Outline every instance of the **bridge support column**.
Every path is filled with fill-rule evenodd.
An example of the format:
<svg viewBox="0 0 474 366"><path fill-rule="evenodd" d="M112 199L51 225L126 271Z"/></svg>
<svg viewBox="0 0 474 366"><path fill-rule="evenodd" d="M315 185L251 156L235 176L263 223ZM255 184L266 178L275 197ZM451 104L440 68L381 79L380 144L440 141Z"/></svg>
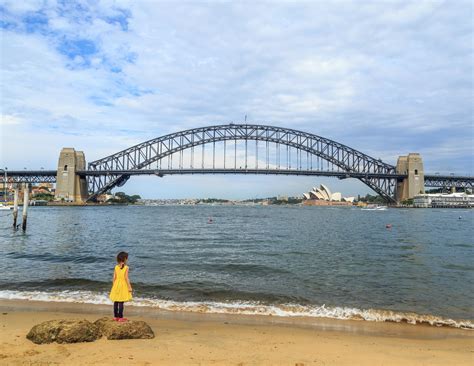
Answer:
<svg viewBox="0 0 474 366"><path fill-rule="evenodd" d="M424 175L423 162L419 153L411 153L406 156L400 156L397 161L396 172L400 174L405 174L408 176L398 183L397 182L396 199L398 203L408 200L421 193L424 193Z"/></svg>
<svg viewBox="0 0 474 366"><path fill-rule="evenodd" d="M86 170L85 154L81 151L77 151L73 148L63 148L61 151L58 163L55 198L57 200L63 200L67 202L82 203L86 201L88 197L87 180L83 177L76 174L76 170Z"/></svg>

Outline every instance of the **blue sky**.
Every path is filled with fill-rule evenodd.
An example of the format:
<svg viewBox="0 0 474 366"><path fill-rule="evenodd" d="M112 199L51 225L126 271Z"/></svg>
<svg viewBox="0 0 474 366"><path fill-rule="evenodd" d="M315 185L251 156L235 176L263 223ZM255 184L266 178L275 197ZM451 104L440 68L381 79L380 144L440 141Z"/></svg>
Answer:
<svg viewBox="0 0 474 366"><path fill-rule="evenodd" d="M248 2L70 1L4 1L0 3L1 25L1 83L0 166L14 169L55 168L60 149L66 146L85 151L87 161L92 161L148 139L183 129L242 120L246 114L249 121L299 129L333 139L393 164L399 155L415 152L423 154L426 172L473 174L473 3L469 1L376 1ZM369 192L367 188L357 181L324 178L228 176L178 177L159 179L151 177L132 178L122 190L148 197L205 197L210 196L240 198L281 194L298 194L322 182L348 195Z"/></svg>

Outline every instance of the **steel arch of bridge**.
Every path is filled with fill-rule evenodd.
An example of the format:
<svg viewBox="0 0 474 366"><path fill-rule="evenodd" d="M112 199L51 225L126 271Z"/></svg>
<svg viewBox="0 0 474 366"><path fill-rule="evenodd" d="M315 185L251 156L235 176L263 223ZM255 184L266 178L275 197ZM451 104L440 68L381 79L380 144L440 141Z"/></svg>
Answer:
<svg viewBox="0 0 474 366"><path fill-rule="evenodd" d="M466 176L451 176L429 175L425 175L425 187L440 188L447 189L451 188L466 189L473 189L474 183L474 178Z"/></svg>
<svg viewBox="0 0 474 366"><path fill-rule="evenodd" d="M89 163L88 172L140 170L175 153L202 145L213 144L223 141L247 141L251 140L266 142L268 151L268 143L274 143L278 146L283 145L318 157L334 165L343 172L359 174L358 179L389 201L395 202L395 192L397 180L395 167L335 141L313 134L291 129L264 125L246 124L231 124L211 126L191 129L162 136L139 144L114 154ZM131 176L127 174L99 174L97 175L88 175L89 189L91 193L89 200L93 200L99 195L108 191L117 186L122 186ZM244 173L240 169L234 173ZM247 142L245 152L247 156ZM271 173L267 165L267 170ZM213 173L211 169L208 173Z"/></svg>

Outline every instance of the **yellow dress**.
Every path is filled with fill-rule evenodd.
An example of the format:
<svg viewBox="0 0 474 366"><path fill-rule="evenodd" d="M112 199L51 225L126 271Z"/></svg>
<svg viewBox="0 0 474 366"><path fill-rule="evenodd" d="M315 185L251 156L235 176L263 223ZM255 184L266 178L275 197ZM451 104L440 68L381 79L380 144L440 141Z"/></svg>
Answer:
<svg viewBox="0 0 474 366"><path fill-rule="evenodd" d="M112 301L117 302L127 302L132 300L132 294L128 291L128 287L127 282L125 278L125 275L129 267L126 265L122 268L118 265L116 265L114 270L115 276L115 280L112 287L109 297Z"/></svg>

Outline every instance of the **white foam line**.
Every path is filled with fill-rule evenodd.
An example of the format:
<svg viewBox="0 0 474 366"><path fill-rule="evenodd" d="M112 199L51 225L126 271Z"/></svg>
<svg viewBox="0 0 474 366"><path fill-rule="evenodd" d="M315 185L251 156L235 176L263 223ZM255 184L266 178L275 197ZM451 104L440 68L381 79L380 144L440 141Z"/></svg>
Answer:
<svg viewBox="0 0 474 366"><path fill-rule="evenodd" d="M272 305L266 305L256 302L243 301L239 302L206 302L186 301L180 302L176 301L136 297L130 304L134 306L151 307L171 311L183 311L205 313L259 315L267 315L283 317L306 317L361 320L381 322L385 321L396 322L405 322L409 324L429 324L435 326L446 326L474 330L474 322L467 320L456 320L430 315L422 315L410 312L397 312L388 310L362 309L347 307L331 307L311 305L286 304ZM106 293L100 293L88 291L63 291L55 292L2 290L0 294L0 299L79 303L101 304L108 305L112 304Z"/></svg>

